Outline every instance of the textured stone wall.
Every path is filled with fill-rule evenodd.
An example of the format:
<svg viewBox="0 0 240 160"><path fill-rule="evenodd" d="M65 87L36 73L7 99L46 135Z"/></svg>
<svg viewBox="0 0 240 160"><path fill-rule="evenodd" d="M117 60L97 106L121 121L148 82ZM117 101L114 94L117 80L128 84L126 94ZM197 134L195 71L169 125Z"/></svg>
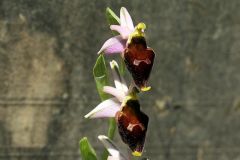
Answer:
<svg viewBox="0 0 240 160"><path fill-rule="evenodd" d="M78 142L81 137L88 136L99 153L103 147L97 140L97 134L106 134L107 120L84 120L82 116L100 102L95 86L91 71L97 57L96 53L103 43L111 34L106 24L104 12L106 7L111 7L117 14L121 6L126 6L133 18L135 23L142 21L147 24L147 38L149 45L156 51L156 59L150 81L152 89L148 94L141 94L140 99L143 109L150 117L150 123L144 155L154 160L193 160L218 160L240 159L240 92L240 1L236 0L229 1L225 0L163 0L143 1L135 0L129 1L64 0L0 0L0 159L9 160L28 160L32 159L47 160L67 160L79 159ZM124 146L117 135L116 141L124 150Z"/></svg>

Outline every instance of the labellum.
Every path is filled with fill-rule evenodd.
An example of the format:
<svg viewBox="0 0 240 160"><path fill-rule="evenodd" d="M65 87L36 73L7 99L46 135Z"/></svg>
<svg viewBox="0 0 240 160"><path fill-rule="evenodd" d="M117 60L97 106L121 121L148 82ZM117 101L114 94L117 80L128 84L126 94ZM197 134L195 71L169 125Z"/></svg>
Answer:
<svg viewBox="0 0 240 160"><path fill-rule="evenodd" d="M126 65L128 69L131 74L136 85L137 86L139 87L141 91L145 91L150 89L150 87L147 87L147 83L153 64L155 55L152 49L147 47L146 41L144 37L140 36L136 36L138 37L132 37L131 41L128 44L126 48L123 53L123 57Z"/></svg>
<svg viewBox="0 0 240 160"><path fill-rule="evenodd" d="M147 130L148 122L149 119L147 115L140 111L140 105L137 99L128 99L123 105L121 110L117 112L115 117L117 122L119 133L124 143L126 143L132 151L133 156L141 156L143 149Z"/></svg>

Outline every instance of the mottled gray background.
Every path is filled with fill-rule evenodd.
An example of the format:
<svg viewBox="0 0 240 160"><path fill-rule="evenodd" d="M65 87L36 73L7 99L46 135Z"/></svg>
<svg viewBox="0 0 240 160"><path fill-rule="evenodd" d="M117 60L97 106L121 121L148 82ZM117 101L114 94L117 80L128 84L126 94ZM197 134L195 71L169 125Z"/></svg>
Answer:
<svg viewBox="0 0 240 160"><path fill-rule="evenodd" d="M106 39L111 36L104 14L105 8L109 6L118 14L121 6L127 7L135 22L144 21L147 25L147 37L148 43L156 52L155 65L150 79L151 91L140 96L142 108L150 117L150 121L144 156L148 157L153 160L240 160L240 34L240 0L158 0L146 1L134 0L130 1L68 0L0 0L0 159L9 160L74 160L79 159L78 142L81 137L88 136L99 154L103 146L97 141L97 134L106 134L107 120L85 120L83 116L100 102L91 71L97 57L96 53ZM117 136L115 140L122 148L127 149Z"/></svg>

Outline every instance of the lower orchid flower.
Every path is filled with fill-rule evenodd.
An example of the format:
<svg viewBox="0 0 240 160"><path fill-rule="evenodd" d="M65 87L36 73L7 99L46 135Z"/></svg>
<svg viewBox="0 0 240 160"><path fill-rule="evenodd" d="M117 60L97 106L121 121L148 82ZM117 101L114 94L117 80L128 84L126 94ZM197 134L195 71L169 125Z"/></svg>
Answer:
<svg viewBox="0 0 240 160"><path fill-rule="evenodd" d="M84 117L87 118L98 118L111 117L115 117L120 135L124 143L126 143L132 151L133 156L141 156L143 149L147 130L148 122L148 116L140 110L140 105L137 99L136 92L134 89L129 90L125 82L124 78L120 76L118 64L113 60L110 64L113 74L115 87L105 86L103 89L104 92L112 95L115 97L106 100L102 102L95 108Z"/></svg>
<svg viewBox="0 0 240 160"><path fill-rule="evenodd" d="M153 65L155 55L153 50L147 46L145 38L144 31L146 29L146 25L143 23L139 23L134 29L134 26L131 17L126 8L122 7L120 11L120 25L110 25L110 30L117 31L120 35L115 36L107 40L99 51L98 53L113 54L117 53L121 53L127 67L132 76L135 83L140 89L142 91L147 91L152 87L147 86L147 82Z"/></svg>
<svg viewBox="0 0 240 160"><path fill-rule="evenodd" d="M116 113L115 118L117 122L118 126L119 133L123 141L124 142L129 146L132 151L133 156L141 156L142 154L143 149L147 130L148 122L149 119L147 115L140 110L140 105L138 101L135 93L130 93L121 104L121 110Z"/></svg>

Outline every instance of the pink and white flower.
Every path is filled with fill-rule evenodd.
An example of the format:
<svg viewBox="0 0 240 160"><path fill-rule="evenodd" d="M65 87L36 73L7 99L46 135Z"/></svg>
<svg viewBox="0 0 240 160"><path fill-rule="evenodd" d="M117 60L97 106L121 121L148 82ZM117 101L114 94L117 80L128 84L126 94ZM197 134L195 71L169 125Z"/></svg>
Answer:
<svg viewBox="0 0 240 160"><path fill-rule="evenodd" d="M110 64L113 74L115 87L108 86L104 86L103 91L106 93L110 94L115 97L106 100L102 102L95 108L86 115L85 114L85 118L98 118L111 117L115 117L117 124L119 133L121 137L123 142L127 144L132 151L133 156L141 156L144 146L148 123L148 116L140 110L140 106L139 102L137 98L136 91L134 88L129 90L126 84L124 79L120 75L118 68L118 64L113 60Z"/></svg>
<svg viewBox="0 0 240 160"><path fill-rule="evenodd" d="M109 54L122 53L126 47L127 41L129 37L130 34L134 31L134 27L132 19L130 15L125 7L122 7L120 10L120 25L111 25L110 28L111 30L116 31L120 34L109 39L104 43L102 47L98 52L98 54L104 52L104 54Z"/></svg>
<svg viewBox="0 0 240 160"><path fill-rule="evenodd" d="M121 75L120 77L119 68L117 62L113 60L113 61L110 62L110 64L112 71L113 76L115 85L115 87L109 86L104 86L103 90L104 92L114 96L115 97L106 100L102 102L98 105L91 111L86 115L83 117L88 118L100 118L115 117L116 113L121 110L121 105L128 93L128 88L124 79Z"/></svg>
<svg viewBox="0 0 240 160"><path fill-rule="evenodd" d="M146 29L146 25L143 23L139 23L134 29L134 26L131 17L126 9L127 8L122 7L120 11L120 25L110 25L110 30L117 31L120 35L115 36L107 40L99 51L98 54L102 53L106 54L110 54L121 53L121 57L122 57L128 69L132 76L136 86L142 91L148 91L151 87L147 85L147 84L153 64L155 55L154 50L148 47L145 39L145 35L144 30Z"/></svg>

